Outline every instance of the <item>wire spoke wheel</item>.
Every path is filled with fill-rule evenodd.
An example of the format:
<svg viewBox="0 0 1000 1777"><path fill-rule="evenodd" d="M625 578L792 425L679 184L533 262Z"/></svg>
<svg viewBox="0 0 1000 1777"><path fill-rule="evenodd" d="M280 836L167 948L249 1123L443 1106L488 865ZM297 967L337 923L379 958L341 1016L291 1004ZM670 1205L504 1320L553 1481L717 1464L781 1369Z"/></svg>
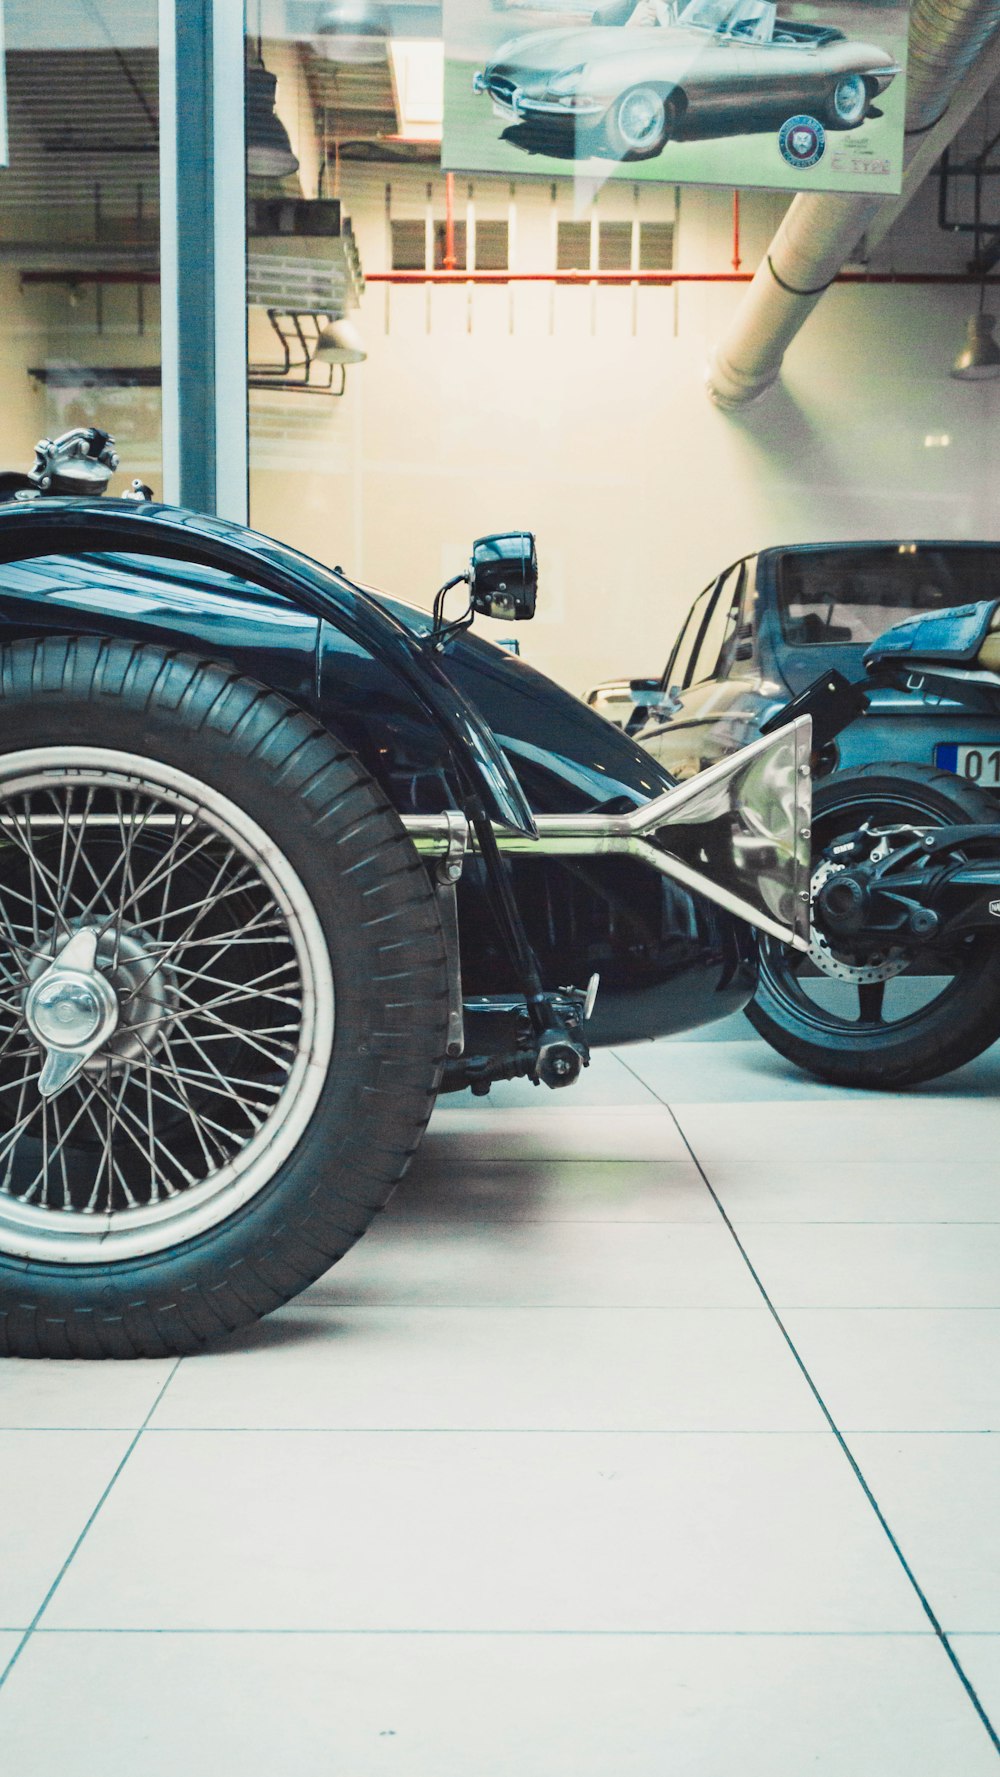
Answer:
<svg viewBox="0 0 1000 1777"><path fill-rule="evenodd" d="M296 873L255 823L220 793L163 764L96 748L61 748L5 757L0 775L0 1242L7 1252L67 1264L150 1254L213 1226L260 1190L309 1122L330 1057L333 1034L333 985L327 949L312 903Z"/></svg>
<svg viewBox="0 0 1000 1777"><path fill-rule="evenodd" d="M609 116L606 127L610 148L620 158L651 158L660 152L669 140L675 121L675 103L655 86L639 85L629 89L618 99Z"/></svg>
<svg viewBox="0 0 1000 1777"><path fill-rule="evenodd" d="M830 103L831 119L835 126L846 129L857 127L864 119L868 104L868 88L862 75L848 74L841 78L834 88Z"/></svg>
<svg viewBox="0 0 1000 1777"><path fill-rule="evenodd" d="M0 1356L123 1358L192 1352L280 1307L329 1269L360 1238L405 1171L435 1101L448 1039L449 971L436 890L394 809L362 763L305 711L226 664L133 641L67 636L19 640L0 652Z"/></svg>

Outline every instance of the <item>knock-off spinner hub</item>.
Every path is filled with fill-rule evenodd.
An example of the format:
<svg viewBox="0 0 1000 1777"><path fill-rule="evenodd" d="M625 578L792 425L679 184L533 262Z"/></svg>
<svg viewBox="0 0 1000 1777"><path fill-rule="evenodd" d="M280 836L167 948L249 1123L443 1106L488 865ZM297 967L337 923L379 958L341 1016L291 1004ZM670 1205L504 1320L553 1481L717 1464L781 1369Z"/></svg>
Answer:
<svg viewBox="0 0 1000 1777"><path fill-rule="evenodd" d="M89 1043L110 1019L111 1029L117 1021L117 1003L113 991L102 977L75 970L56 968L47 971L30 989L25 1004L25 1016L32 1035L45 1046L70 1049Z"/></svg>
<svg viewBox="0 0 1000 1777"><path fill-rule="evenodd" d="M75 1078L92 1056L115 1031L119 1018L119 1003L112 985L95 967L99 935L90 928L75 932L49 966L32 982L25 997L24 1010L27 1027L45 1055L37 1087L42 1098L52 1097Z"/></svg>

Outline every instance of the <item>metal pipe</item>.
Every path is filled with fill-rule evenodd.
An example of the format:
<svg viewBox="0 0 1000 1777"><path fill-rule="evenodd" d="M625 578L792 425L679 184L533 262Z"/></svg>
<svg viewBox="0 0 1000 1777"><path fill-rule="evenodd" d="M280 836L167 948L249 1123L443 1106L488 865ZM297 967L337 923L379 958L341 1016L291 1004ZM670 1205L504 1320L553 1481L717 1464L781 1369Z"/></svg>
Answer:
<svg viewBox="0 0 1000 1777"><path fill-rule="evenodd" d="M439 284L504 285L524 283L544 283L565 286L585 286L601 285L624 287L634 284L669 287L678 284L750 284L760 274L741 271L555 271L533 272L475 271L392 271L365 273L365 284L408 285ZM883 271L838 272L833 281L846 284L919 286L979 284L982 279L966 272L950 273ZM1000 282L999 274L986 280L992 283Z"/></svg>
<svg viewBox="0 0 1000 1777"><path fill-rule="evenodd" d="M552 283L564 285L627 287L632 284L667 287L677 284L749 284L756 274L744 271L718 271L536 272L458 271L393 271L365 273L365 284L407 285L436 284L506 285L516 283ZM25 285L132 285L156 286L160 282L159 272L148 270L78 270L70 265L44 270L23 271L19 281ZM973 273L895 272L840 272L834 281L847 284L896 285L906 286L979 284L982 280ZM986 283L1000 283L1000 273L986 277ZM0 251L0 263L7 257Z"/></svg>
<svg viewBox="0 0 1000 1777"><path fill-rule="evenodd" d="M882 196L801 194L793 200L748 291L712 357L706 378L711 399L724 408L736 408L759 397L777 380L787 348L886 200ZM915 0L910 22L905 159L913 157L925 132L935 125L964 78L1000 25L1000 0Z"/></svg>
<svg viewBox="0 0 1000 1777"><path fill-rule="evenodd" d="M455 244L454 191L455 193L454 173L449 171L445 176L446 206L444 267L447 271L454 271L457 265Z"/></svg>

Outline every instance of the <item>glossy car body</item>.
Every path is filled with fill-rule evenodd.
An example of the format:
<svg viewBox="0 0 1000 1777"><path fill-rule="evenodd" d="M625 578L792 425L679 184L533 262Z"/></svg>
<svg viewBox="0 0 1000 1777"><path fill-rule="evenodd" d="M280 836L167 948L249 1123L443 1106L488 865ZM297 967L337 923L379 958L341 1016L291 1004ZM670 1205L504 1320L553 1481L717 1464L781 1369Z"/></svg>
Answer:
<svg viewBox="0 0 1000 1777"><path fill-rule="evenodd" d="M864 654L874 638L909 616L1000 596L1000 544L899 541L819 544L765 550L730 565L695 600L659 680L611 681L589 692L587 701L613 718L624 716L626 728L675 776L685 779L753 739L767 720L821 675L835 668L854 682L864 679ZM869 689L869 712L855 720L817 761L819 775L870 763L900 761L951 768L948 747L969 745L983 751L986 787L991 787L989 758L1000 746L1000 722L987 711L974 712L938 687L920 694L879 684Z"/></svg>
<svg viewBox="0 0 1000 1777"><path fill-rule="evenodd" d="M279 692L345 743L377 781L422 848L439 845L448 812L478 801L500 831L521 915L547 991L581 988L597 973L601 988L586 1032L591 1045L655 1035L707 1022L743 1005L754 988L755 943L734 896L676 857L661 874L633 827L675 784L669 772L635 743L522 661L465 631L432 648L429 614L371 593L276 542L218 520L142 502L43 500L0 506L0 643L48 635L96 635L186 651L227 665ZM457 905L466 1028L466 1054L450 1066L449 1085L487 1076L525 1005L499 930L483 857L469 854L458 888ZM712 811L720 882L729 862L718 841L717 804ZM804 795L799 785L789 827L794 837ZM791 899L804 854L788 870Z"/></svg>
<svg viewBox="0 0 1000 1777"><path fill-rule="evenodd" d="M474 80L474 90L489 95L499 115L521 122L567 123L604 133L614 150L625 156L648 158L660 152L672 134L690 140L722 124L721 134L757 132L799 113L812 114L834 128L856 128L901 68L885 50L871 43L850 41L834 28L779 19L773 0L692 0L679 11L656 0L644 0L625 22L596 22L603 18L621 19L621 8L609 9L588 27L534 31L512 39ZM643 109L638 94L658 96L661 104Z"/></svg>

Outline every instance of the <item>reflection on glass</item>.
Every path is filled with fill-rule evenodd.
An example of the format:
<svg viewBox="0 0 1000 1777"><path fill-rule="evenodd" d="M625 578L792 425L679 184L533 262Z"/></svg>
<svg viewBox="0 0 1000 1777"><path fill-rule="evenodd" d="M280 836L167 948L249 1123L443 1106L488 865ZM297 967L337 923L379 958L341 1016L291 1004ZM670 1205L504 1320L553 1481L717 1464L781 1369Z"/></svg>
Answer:
<svg viewBox="0 0 1000 1777"><path fill-rule="evenodd" d="M2 470L30 469L37 439L92 425L114 434L122 466L109 491L122 493L135 475L160 485L159 170L157 0L65 0L57 7L39 6L36 0L5 0L0 12L5 49L0 54L0 130L0 412L3 416Z"/></svg>

